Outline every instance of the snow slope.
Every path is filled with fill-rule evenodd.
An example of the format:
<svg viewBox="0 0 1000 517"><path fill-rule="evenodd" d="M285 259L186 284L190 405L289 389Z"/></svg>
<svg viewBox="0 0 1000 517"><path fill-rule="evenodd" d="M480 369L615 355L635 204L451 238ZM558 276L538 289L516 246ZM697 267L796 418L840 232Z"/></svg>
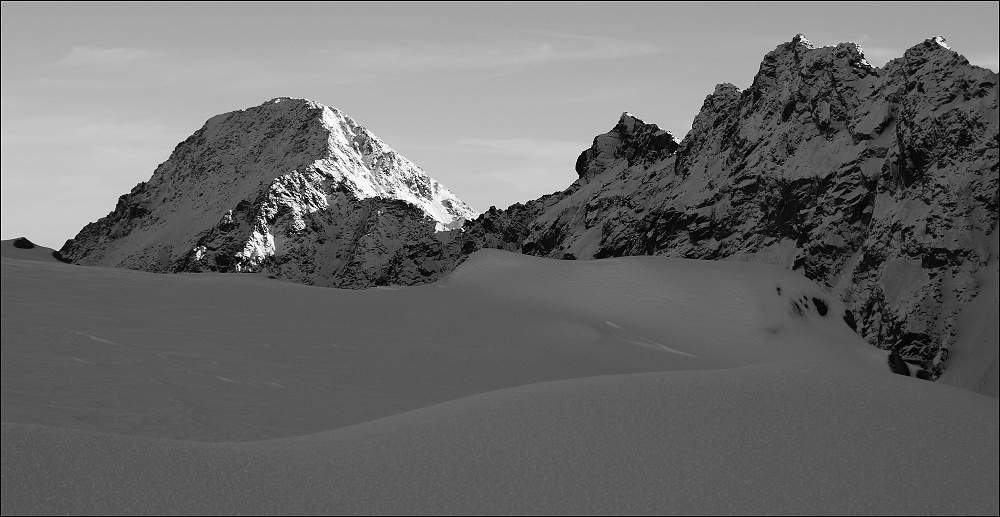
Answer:
<svg viewBox="0 0 1000 517"><path fill-rule="evenodd" d="M634 257L589 261L557 261L482 249L437 284L352 291L311 287L253 275L191 274L170 275L2 258L2 513L428 513L795 513L996 513L998 509L998 410L995 398L889 373L884 352L871 348L846 325L841 303L798 273L763 264Z"/></svg>
<svg viewBox="0 0 1000 517"><path fill-rule="evenodd" d="M994 232L991 245L992 260L986 267L982 268L976 278L980 292L975 299L966 306L958 318L958 338L950 356L950 365L940 379L941 382L965 388L1000 399L1000 234Z"/></svg>

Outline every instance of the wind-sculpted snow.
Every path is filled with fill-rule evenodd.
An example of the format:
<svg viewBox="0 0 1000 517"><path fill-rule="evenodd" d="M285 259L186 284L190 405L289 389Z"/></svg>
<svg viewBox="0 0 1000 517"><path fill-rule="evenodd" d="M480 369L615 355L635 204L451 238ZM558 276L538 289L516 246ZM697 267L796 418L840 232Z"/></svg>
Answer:
<svg viewBox="0 0 1000 517"><path fill-rule="evenodd" d="M888 373L886 353L866 345L844 322L842 304L800 275L768 265L693 261L653 257L574 262L554 261L493 250L481 250L445 279L427 286L345 290L317 288L269 279L261 275L158 275L127 270L3 260L3 378L5 419L199 440L250 439L298 434L284 427L303 427L312 433L471 394L548 380L633 372L717 368L798 359L831 361L831 368L865 368ZM300 423L282 412L294 407L313 407L310 423Z"/></svg>
<svg viewBox="0 0 1000 517"><path fill-rule="evenodd" d="M625 113L611 132L598 136L575 164L579 178L564 191L502 210L491 210L467 225L462 249L498 248L546 257L581 259L641 255L768 262L797 270L833 290L854 314L859 332L871 343L897 352L927 378L939 375L958 336L957 316L981 289L976 278L990 260L990 236L995 233L998 219L998 74L975 66L933 37L880 68L870 66L855 43L816 48L800 35L766 55L751 86L744 91L725 83L708 96L682 143L667 143L668 132Z"/></svg>
<svg viewBox="0 0 1000 517"><path fill-rule="evenodd" d="M309 284L365 288L380 280L413 283L435 279L441 271L426 263L446 256L434 232L456 228L477 214L453 194L360 125L337 110L308 100L279 98L256 107L214 117L175 149L168 160L159 166L151 178L120 198L113 213L86 227L60 250L68 259L81 264L121 267L158 272L201 271L264 272ZM359 259L372 251L357 241L371 235L378 241L379 258L371 263ZM395 267L387 279L384 270L395 260ZM381 228L372 235L371 226Z"/></svg>
<svg viewBox="0 0 1000 517"><path fill-rule="evenodd" d="M946 386L916 385L901 377L881 379L795 362L721 370L605 376L530 385L473 396L346 428L289 439L219 444L130 437L26 424L3 424L3 510L16 513L89 513L170 514L214 513L479 514L989 514L997 511L997 411L992 400ZM913 448L930 450L935 468L913 458Z"/></svg>
<svg viewBox="0 0 1000 517"><path fill-rule="evenodd" d="M4 515L66 513L406 513L646 513L997 513L999 413L994 399L952 387L894 375L886 365L886 353L869 346L845 323L842 303L797 273L766 264L635 257L590 261L556 261L494 250L479 250L446 278L432 285L351 290L317 288L253 275L173 275L15 259L13 250L2 259L2 472L0 502Z"/></svg>

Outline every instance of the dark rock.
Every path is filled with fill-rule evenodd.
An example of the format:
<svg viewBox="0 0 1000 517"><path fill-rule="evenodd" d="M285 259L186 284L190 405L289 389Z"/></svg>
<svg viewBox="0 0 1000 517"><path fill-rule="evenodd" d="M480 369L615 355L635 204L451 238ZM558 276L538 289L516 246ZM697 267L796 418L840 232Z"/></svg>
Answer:
<svg viewBox="0 0 1000 517"><path fill-rule="evenodd" d="M816 307L818 312L821 316L825 316L828 311L828 306L825 301L814 297L812 299L813 303Z"/></svg>
<svg viewBox="0 0 1000 517"><path fill-rule="evenodd" d="M35 244L31 242L31 241L24 237L21 237L14 239L13 243L12 243L14 247L21 249L31 249L35 247Z"/></svg>
<svg viewBox="0 0 1000 517"><path fill-rule="evenodd" d="M858 330L856 321L853 313L849 310L845 310L843 317L845 322L852 330L856 331Z"/></svg>
<svg viewBox="0 0 1000 517"><path fill-rule="evenodd" d="M888 364L890 371L899 375L910 376L910 371L907 364L896 350L891 350L887 357Z"/></svg>

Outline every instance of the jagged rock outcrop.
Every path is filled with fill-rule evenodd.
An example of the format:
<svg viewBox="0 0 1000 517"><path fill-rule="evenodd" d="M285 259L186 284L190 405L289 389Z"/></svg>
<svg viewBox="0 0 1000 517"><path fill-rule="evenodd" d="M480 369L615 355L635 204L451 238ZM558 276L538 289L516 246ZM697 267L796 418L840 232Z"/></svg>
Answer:
<svg viewBox="0 0 1000 517"><path fill-rule="evenodd" d="M244 272L260 271L308 284L360 288L387 282L416 283L436 279L449 261L447 247L435 235L459 227L476 213L449 191L364 128L338 110L308 100L278 98L253 108L215 116L176 148L168 160L158 167L151 178L120 198L113 213L85 227L59 251L74 263L130 268L158 272L203 271Z"/></svg>
<svg viewBox="0 0 1000 517"><path fill-rule="evenodd" d="M955 336L956 315L978 290L973 274L989 261L989 236L996 231L998 214L998 74L975 66L946 46L942 38L930 38L879 69L867 63L859 46L848 43L817 49L800 35L766 55L751 86L744 91L723 83L705 101L684 141L677 143L669 133L625 113L611 132L597 137L575 164L579 178L564 191L503 210L491 210L466 224L462 247L466 254L480 247L503 248L540 256L580 259L653 254L692 258L764 261L802 270L805 275L829 287L847 303L858 331L874 344L891 350L932 378L940 374Z"/></svg>

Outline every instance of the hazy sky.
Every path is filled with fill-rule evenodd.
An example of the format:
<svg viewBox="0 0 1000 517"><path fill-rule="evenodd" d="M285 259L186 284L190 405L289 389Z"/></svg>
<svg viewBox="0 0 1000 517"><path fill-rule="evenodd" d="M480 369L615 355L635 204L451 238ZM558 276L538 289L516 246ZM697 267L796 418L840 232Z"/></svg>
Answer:
<svg viewBox="0 0 1000 517"><path fill-rule="evenodd" d="M362 3L4 3L2 9L2 239L24 236L56 249L82 227L112 211L118 197L146 179L177 145L215 114L251 107L278 96L304 97L341 109L480 211L561 190L575 179L574 161L596 135L610 130L624 110L682 136L706 97L720 81L748 87L764 55L800 32L820 47L850 41L860 44L876 67L931 36L944 35L951 47L975 64L998 70L999 3L645 3L462 4Z"/></svg>

